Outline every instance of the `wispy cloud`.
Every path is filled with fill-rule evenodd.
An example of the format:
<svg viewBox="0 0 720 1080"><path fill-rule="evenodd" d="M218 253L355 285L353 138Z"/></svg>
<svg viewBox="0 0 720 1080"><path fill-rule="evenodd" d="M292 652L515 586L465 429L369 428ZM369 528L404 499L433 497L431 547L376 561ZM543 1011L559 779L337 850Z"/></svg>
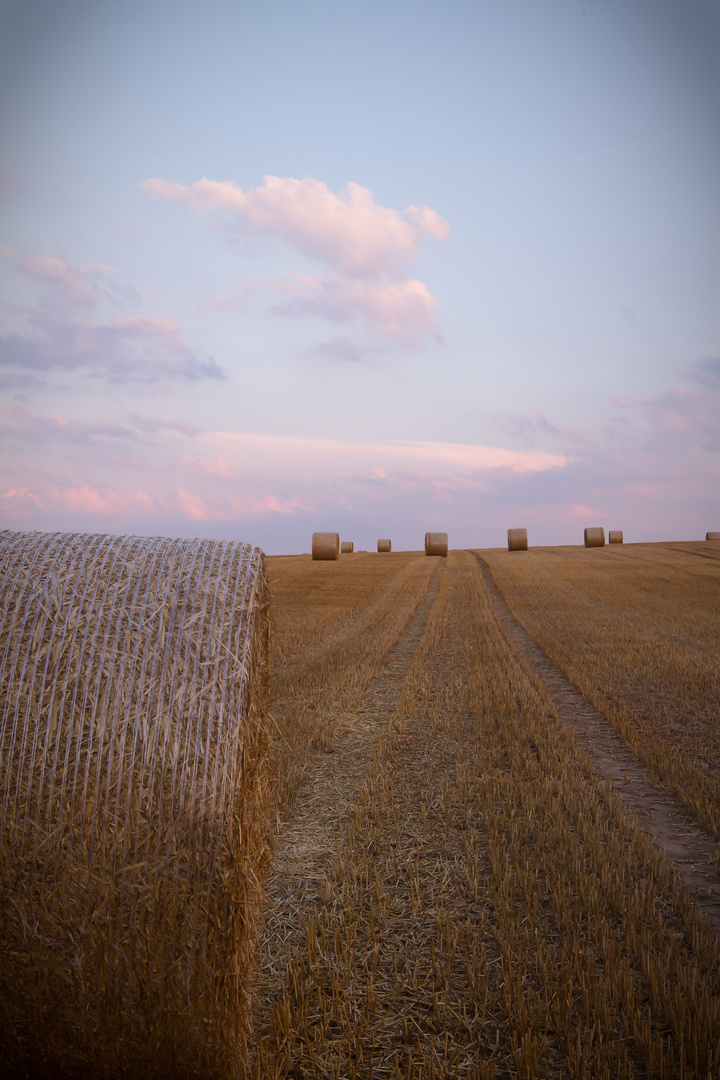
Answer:
<svg viewBox="0 0 720 1080"><path fill-rule="evenodd" d="M626 540L689 538L717 526L720 509L720 460L711 440L719 431L717 363L710 360L691 366L683 384L653 398L618 397L609 427L582 441L576 433L537 411L505 421L506 442L520 441L521 450L498 445L419 440L367 442L199 429L176 419L126 415L119 424L105 420L81 421L31 415L30 410L5 407L1 419L7 438L0 471L0 496L4 521L25 527L141 530L171 534L241 536L274 550L307 551L310 533L318 528L336 528L362 546L375 546L371 536L392 535L398 546L418 547L426 529L437 528L451 533L451 546L502 546L507 527L528 526L532 543L581 543L585 525L624 529Z"/></svg>
<svg viewBox="0 0 720 1080"><path fill-rule="evenodd" d="M12 248L0 244L0 252L22 273L50 291L56 297L64 296L75 304L93 305L102 300L113 300L117 302L124 300L138 301L139 297L135 289L120 284L116 270L109 265L79 263L53 253L38 255L22 255Z"/></svg>
<svg viewBox="0 0 720 1080"><path fill-rule="evenodd" d="M37 384L38 374L55 371L83 373L115 383L136 382L147 384L176 379L194 380L225 378L224 373L212 356L201 357L187 344L175 319L123 314L102 318L101 309L108 300L113 307L139 301L135 290L118 284L111 267L73 263L56 255L20 256L12 249L2 247L2 252L23 273L40 285L43 291L37 302L16 313L25 322L24 332L10 332L0 338L0 367L5 386Z"/></svg>
<svg viewBox="0 0 720 1080"><path fill-rule="evenodd" d="M72 420L57 414L42 416L34 415L25 406L18 404L9 407L0 401L0 409L5 441L17 444L38 447L53 442L62 442L80 445L85 445L102 440L131 440L137 437L132 428L101 418L95 421L80 421Z"/></svg>
<svg viewBox="0 0 720 1080"><path fill-rule="evenodd" d="M562 468L568 464L568 456L535 450L521 451L494 446L426 441L363 442L301 437L225 432L206 433L204 441L218 448L228 459L239 461L263 461L263 472L274 475L278 469L286 475L289 468L293 474L304 474L325 480L353 475L371 475L376 468L388 476L400 469L416 468L428 473L457 475L495 470L507 470L520 473Z"/></svg>
<svg viewBox="0 0 720 1080"><path fill-rule="evenodd" d="M633 148L637 146L649 144L668 139L684 133L692 129L688 127L677 129L654 136L649 136L613 145L569 158L571 162L586 160L607 155L625 149Z"/></svg>
<svg viewBox="0 0 720 1080"><path fill-rule="evenodd" d="M549 420L545 413L539 410L530 410L520 414L492 414L492 419L497 428L507 433L514 439L519 439L526 445L535 447L549 436L556 442L571 446L576 454L581 448L591 446L591 440L585 434Z"/></svg>
<svg viewBox="0 0 720 1080"><path fill-rule="evenodd" d="M294 274L276 282L266 282L266 286L274 291L287 293L293 298L286 303L273 306L273 310L280 314L291 317L311 315L331 321L343 323L359 319L369 328L380 332L409 347L417 347L432 333L436 301L422 282L411 279L399 282L383 278L373 281L357 280L339 277L323 278L306 275Z"/></svg>
<svg viewBox="0 0 720 1080"><path fill-rule="evenodd" d="M205 178L188 186L156 178L145 181L142 187L152 197L181 202L203 216L213 213L224 214L232 228L282 241L298 253L327 265L330 273L324 277L294 273L262 284L272 292L287 292L293 299L272 309L281 315L312 316L338 322L358 320L373 331L408 347L417 348L432 334L436 302L424 283L410 278L405 267L416 260L423 237L446 240L450 225L428 206L411 205L401 212L375 202L371 190L353 182L337 195L323 183L310 177L302 180L266 176L261 186L246 192L229 181L212 181ZM216 294L209 303L217 312L234 306L225 294Z"/></svg>
<svg viewBox="0 0 720 1080"><path fill-rule="evenodd" d="M611 402L619 411L619 420L631 419L630 425L620 423L616 428L617 437L626 444L641 446L664 458L690 453L695 449L713 453L720 451L720 359L710 358L698 362L682 372L690 381L690 385L680 385L654 397L619 394Z"/></svg>

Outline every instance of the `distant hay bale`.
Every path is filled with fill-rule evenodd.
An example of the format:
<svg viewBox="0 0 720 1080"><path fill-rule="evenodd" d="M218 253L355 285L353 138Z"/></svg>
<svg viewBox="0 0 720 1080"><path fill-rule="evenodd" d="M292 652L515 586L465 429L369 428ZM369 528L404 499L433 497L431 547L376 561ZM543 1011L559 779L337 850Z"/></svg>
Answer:
<svg viewBox="0 0 720 1080"><path fill-rule="evenodd" d="M605 535L604 528L600 527L593 527L584 529L584 541L585 547L601 547L605 545Z"/></svg>
<svg viewBox="0 0 720 1080"><path fill-rule="evenodd" d="M448 550L448 537L447 533L437 532L427 532L425 535L425 554L429 556L439 556L446 557Z"/></svg>
<svg viewBox="0 0 720 1080"><path fill-rule="evenodd" d="M339 534L331 532L314 532L312 538L312 560L338 560L340 548Z"/></svg>
<svg viewBox="0 0 720 1080"><path fill-rule="evenodd" d="M251 545L233 542L93 535L0 532L0 791L2 795L0 881L0 1074L7 1076L62 1077L231 1078L243 1069L250 1033L250 977L267 844L265 800L268 796L268 595L262 553Z"/></svg>
<svg viewBox="0 0 720 1080"><path fill-rule="evenodd" d="M343 554L354 553L354 542L350 541L341 541L340 552Z"/></svg>
<svg viewBox="0 0 720 1080"><path fill-rule="evenodd" d="M720 531L711 531L706 533L706 541L715 540L720 540Z"/></svg>
<svg viewBox="0 0 720 1080"><path fill-rule="evenodd" d="M507 530L508 542L508 550L513 551L528 550L527 529L522 528Z"/></svg>
<svg viewBox="0 0 720 1080"><path fill-rule="evenodd" d="M623 544L623 532L620 530L610 530L608 534L608 544Z"/></svg>
<svg viewBox="0 0 720 1080"><path fill-rule="evenodd" d="M391 552L391 539L378 539L377 544L377 552Z"/></svg>

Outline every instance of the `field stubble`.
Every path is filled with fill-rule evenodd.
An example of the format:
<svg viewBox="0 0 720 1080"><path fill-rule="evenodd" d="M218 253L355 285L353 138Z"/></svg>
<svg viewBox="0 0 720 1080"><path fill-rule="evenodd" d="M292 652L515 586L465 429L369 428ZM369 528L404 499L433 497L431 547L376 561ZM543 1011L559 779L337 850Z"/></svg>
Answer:
<svg viewBox="0 0 720 1080"><path fill-rule="evenodd" d="M676 544L626 545L587 551L573 548L534 549L519 558L495 551L482 554L515 617L549 657L616 730L655 777L668 787L707 830L720 840L720 544Z"/></svg>
<svg viewBox="0 0 720 1080"><path fill-rule="evenodd" d="M278 829L276 868L256 1004L256 1077L713 1077L720 1069L720 956L717 942L694 910L676 874L588 763L560 722L543 686L512 649L491 606L476 560L468 553L450 553L422 640L415 648L395 704L365 724L362 768L355 771L340 813L329 803L314 810L330 817L337 847L312 877L300 904L294 895L304 863L293 861L293 818L312 803L313 777L323 750L333 749L343 770L343 745L353 746L353 716L366 717L362 697L383 664L372 620L385 624L386 642L400 641L419 598L428 591L434 559L406 560L399 569L371 566L353 601L354 576L319 579L288 565L286 605L307 589L316 613L325 603L334 617L309 616L319 635L306 644L305 659L283 644L302 631L280 607L275 683L283 692L276 711L280 760L276 793L290 820ZM368 599L376 614L362 615ZM322 583L324 602L312 589Z"/></svg>

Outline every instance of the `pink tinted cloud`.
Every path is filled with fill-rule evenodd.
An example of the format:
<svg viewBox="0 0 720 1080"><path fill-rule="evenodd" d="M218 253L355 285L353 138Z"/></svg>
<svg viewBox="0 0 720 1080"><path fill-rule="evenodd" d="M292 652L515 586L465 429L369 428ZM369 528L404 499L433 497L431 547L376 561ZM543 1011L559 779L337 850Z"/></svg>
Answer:
<svg viewBox="0 0 720 1080"><path fill-rule="evenodd" d="M592 521L596 518L602 516L602 512L594 508L581 503L564 504L564 509L566 513L574 518L588 519Z"/></svg>
<svg viewBox="0 0 720 1080"><path fill-rule="evenodd" d="M271 494L252 495L225 490L215 490L201 496L190 492L180 485L176 492L178 506L182 515L189 520L225 522L249 517L253 518L269 514L293 515L301 504L297 499L284 499Z"/></svg>
<svg viewBox="0 0 720 1080"><path fill-rule="evenodd" d="M448 237L449 224L428 206L410 205L403 213L375 202L371 190L352 182L337 195L319 180L266 176L261 186L246 192L229 181L219 182L205 178L190 185L154 178L141 185L148 195L185 203L201 215L223 210L243 230L281 240L298 253L324 263L331 272L325 277L292 273L279 281L265 281L266 289L291 295L291 300L272 309L285 316L313 316L335 322L360 321L366 328L405 347L418 348L433 331L436 302L424 283L410 278L404 267L417 259L421 239L430 236L442 241ZM209 299L210 308L219 312L236 308L239 302L219 292ZM347 358L349 349L330 344L318 349L322 354ZM245 298L256 289L252 281L234 291ZM353 360L373 350L353 348Z"/></svg>
<svg viewBox="0 0 720 1080"><path fill-rule="evenodd" d="M238 465L221 455L213 460L203 458L195 459L184 453L178 456L180 464L204 475L221 477L227 479L239 476L241 471Z"/></svg>
<svg viewBox="0 0 720 1080"><path fill-rule="evenodd" d="M629 423L618 437L629 443L639 443L664 456L672 456L687 452L693 447L714 452L720 449L720 366L717 361L702 361L684 373L699 385L679 385L655 397L619 394L613 398L612 404L621 411L621 418Z"/></svg>
<svg viewBox="0 0 720 1080"><path fill-rule="evenodd" d="M115 307L129 301L135 304L139 298L133 288L122 286L112 279L112 267L75 263L55 254L20 256L12 249L5 247L0 250L24 273L32 277L43 289L38 302L16 309L25 321L23 331L0 334L0 370L5 369L1 381L7 386L35 385L43 380L33 373L56 370L88 372L106 377L110 382L138 382L147 383L179 378L194 380L226 377L212 356L199 358L187 343L175 318L125 314L109 320L100 314L104 301L109 299Z"/></svg>
<svg viewBox="0 0 720 1080"><path fill-rule="evenodd" d="M332 321L343 322L358 318L367 326L410 347L419 346L432 331L436 301L423 282L411 279L396 283L384 278L369 282L345 277L320 278L308 275L293 274L278 282L266 282L267 288L290 294L293 298L288 304L276 306L274 310L288 316L312 315Z"/></svg>
<svg viewBox="0 0 720 1080"><path fill-rule="evenodd" d="M339 194L332 193L324 183L309 177L301 180L267 175L260 186L246 192L229 181L218 182L203 178L189 186L153 177L142 184L143 191L154 197L182 202L202 215L218 209L230 212L241 227L282 240L301 254L322 261L339 273L353 277L404 276L402 265L417 258L420 240L427 235L445 241L450 225L433 210L424 206L409 206L404 214L375 202L370 189L351 181Z"/></svg>
<svg viewBox="0 0 720 1080"><path fill-rule="evenodd" d="M3 425L4 435L15 443L37 446L54 441L83 444L95 442L102 440L132 439L137 435L132 429L101 417L94 421L75 421L56 413L44 416L32 414L29 409L20 404L9 406L0 401L0 415Z"/></svg>
<svg viewBox="0 0 720 1080"><path fill-rule="evenodd" d="M570 460L567 456L537 450L515 450L494 446L426 441L355 442L347 440L225 432L215 432L204 435L202 444L232 461L253 461L266 477L309 476L323 482L350 476L368 476L377 468L389 476L401 471L423 470L426 475L453 477L498 470L510 471L519 474L565 468Z"/></svg>
<svg viewBox="0 0 720 1080"><path fill-rule="evenodd" d="M43 510L43 503L31 490L26 487L20 487L18 488L12 488L0 493L0 502L10 517L20 517L24 516L28 509L28 502L32 502L39 509Z"/></svg>
<svg viewBox="0 0 720 1080"><path fill-rule="evenodd" d="M177 348L180 342L180 332L176 319L172 317L162 319L147 317L128 316L111 323L111 329L116 335L132 338L155 338L163 340L169 343L170 347Z"/></svg>
<svg viewBox="0 0 720 1080"><path fill-rule="evenodd" d="M77 304L90 305L101 299L137 299L134 289L122 288L117 281L115 268L104 264L88 264L72 261L53 253L38 255L22 255L9 247L0 244L0 252L14 264L18 269L38 283L51 290L58 291Z"/></svg>
<svg viewBox="0 0 720 1080"><path fill-rule="evenodd" d="M177 501L183 516L192 520L208 520L212 515L210 508L204 500L199 496L186 491L184 487L180 486L176 491Z"/></svg>
<svg viewBox="0 0 720 1080"><path fill-rule="evenodd" d="M100 516L130 514L153 514L156 510L150 494L142 491L126 492L107 487L102 492L86 483L81 483L66 489L56 487L52 488L50 493L54 500L66 509Z"/></svg>
<svg viewBox="0 0 720 1080"><path fill-rule="evenodd" d="M417 548L428 527L450 532L452 547L503 545L507 528L531 524L531 543L582 543L582 527L593 525L624 529L626 540L697 538L720 522L720 472L716 456L697 447L683 455L668 458L639 443L622 449L614 441L571 458L532 450L514 451L500 447L423 441L374 443L208 432L185 433L174 427L160 430L147 456L125 453L125 446L142 445L108 440L123 453L52 454L39 443L34 460L28 443L5 457L2 508L4 520L35 528L81 528L93 531L147 531L159 534L233 536L255 541L269 551L307 551L311 532L318 528L338 529L362 547L374 546L372 535L392 535L394 546ZM139 433L140 419L131 429Z"/></svg>

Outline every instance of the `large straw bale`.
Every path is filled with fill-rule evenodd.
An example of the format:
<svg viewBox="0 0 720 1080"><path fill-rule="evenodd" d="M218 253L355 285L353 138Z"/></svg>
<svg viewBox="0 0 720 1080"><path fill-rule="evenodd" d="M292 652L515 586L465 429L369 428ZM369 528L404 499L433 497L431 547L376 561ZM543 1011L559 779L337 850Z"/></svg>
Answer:
<svg viewBox="0 0 720 1080"><path fill-rule="evenodd" d="M608 533L608 544L622 544L624 539L623 536L623 532L620 530L610 530Z"/></svg>
<svg viewBox="0 0 720 1080"><path fill-rule="evenodd" d="M592 527L584 529L584 541L585 547L601 547L605 545L605 535L604 528L600 527Z"/></svg>
<svg viewBox="0 0 720 1080"><path fill-rule="evenodd" d="M448 537L447 533L437 532L427 532L425 535L425 555L446 557L448 550Z"/></svg>
<svg viewBox="0 0 720 1080"><path fill-rule="evenodd" d="M331 532L314 532L312 538L312 560L337 560L339 556L340 548L339 534Z"/></svg>
<svg viewBox="0 0 720 1080"><path fill-rule="evenodd" d="M528 550L527 528L519 528L517 529L507 529L508 543L508 550L513 551Z"/></svg>
<svg viewBox="0 0 720 1080"><path fill-rule="evenodd" d="M710 531L706 533L706 541L715 540L720 540L720 531Z"/></svg>
<svg viewBox="0 0 720 1080"><path fill-rule="evenodd" d="M378 539L377 544L377 552L391 552L391 539Z"/></svg>
<svg viewBox="0 0 720 1080"><path fill-rule="evenodd" d="M246 544L222 541L0 532L0 797L0 1075L43 1077L229 1078L241 1072L249 1037L251 971L267 837L263 804L268 794L267 666L268 650L267 588L261 551Z"/></svg>
<svg viewBox="0 0 720 1080"><path fill-rule="evenodd" d="M354 542L350 541L343 541L340 546L340 550L341 554L348 554L354 552Z"/></svg>

